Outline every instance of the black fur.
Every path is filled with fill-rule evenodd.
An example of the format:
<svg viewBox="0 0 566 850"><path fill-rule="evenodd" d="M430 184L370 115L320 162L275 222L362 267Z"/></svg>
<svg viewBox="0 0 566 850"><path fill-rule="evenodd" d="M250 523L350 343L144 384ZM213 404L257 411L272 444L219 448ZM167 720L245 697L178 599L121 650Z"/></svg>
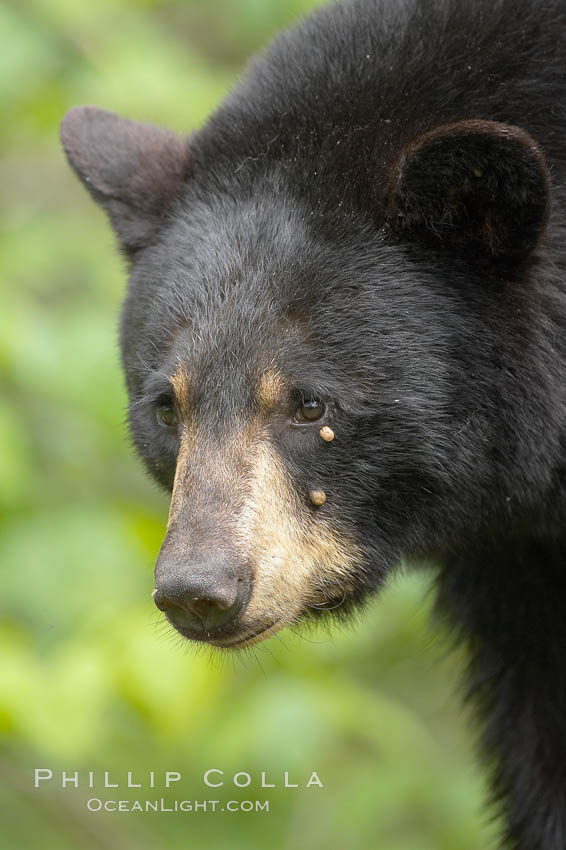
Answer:
<svg viewBox="0 0 566 850"><path fill-rule="evenodd" d="M326 490L325 520L359 540L364 552L346 608L379 587L401 558L439 563L439 610L470 645L470 688L485 721L487 751L497 759L493 788L507 815L506 847L516 850L563 850L566 846L566 357L565 207L566 131L566 1L559 0L355 0L328 6L277 39L201 130L187 143L107 116L77 109L64 120L63 141L72 165L109 212L132 266L122 325L123 360L130 394L132 434L149 471L166 487L173 486L177 440L155 424L155 402L170 392L168 377L181 362L194 381L191 405L217 445L254 414L254 389L262 372L273 364L289 379L289 396L269 424L269 438L280 454L300 495L315 486ZM337 438L330 447L313 435L292 433L285 424L302 397L324 398L331 407ZM193 508L203 528L222 527L223 518L204 487ZM143 167L155 139L165 140L158 169ZM135 138L135 155L120 147L124 138Z"/></svg>

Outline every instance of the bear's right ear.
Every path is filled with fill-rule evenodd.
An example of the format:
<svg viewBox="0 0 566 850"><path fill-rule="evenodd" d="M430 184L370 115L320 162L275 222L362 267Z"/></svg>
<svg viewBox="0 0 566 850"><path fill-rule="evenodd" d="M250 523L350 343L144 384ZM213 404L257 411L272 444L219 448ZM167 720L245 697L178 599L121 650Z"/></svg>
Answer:
<svg viewBox="0 0 566 850"><path fill-rule="evenodd" d="M191 162L189 140L178 136L171 131L148 124L131 121L108 111L88 106L71 108L64 117L61 126L61 139L69 163L93 197L107 212L125 254L131 258L137 250L147 244L160 228L166 211L180 191L189 173Z"/></svg>

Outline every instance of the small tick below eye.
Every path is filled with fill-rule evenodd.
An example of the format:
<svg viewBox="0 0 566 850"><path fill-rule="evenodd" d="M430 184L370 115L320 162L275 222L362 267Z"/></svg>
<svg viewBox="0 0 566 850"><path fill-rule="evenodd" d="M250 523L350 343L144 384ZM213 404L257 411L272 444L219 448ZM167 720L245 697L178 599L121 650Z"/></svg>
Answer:
<svg viewBox="0 0 566 850"><path fill-rule="evenodd" d="M318 420L322 419L326 411L326 405L318 400L305 401L296 411L294 417L294 422L300 424L305 424L318 421Z"/></svg>
<svg viewBox="0 0 566 850"><path fill-rule="evenodd" d="M326 495L324 491L320 490L309 490L309 496L311 503L315 506L319 507L323 505L326 501Z"/></svg>
<svg viewBox="0 0 566 850"><path fill-rule="evenodd" d="M178 417L175 409L172 405L166 404L159 404L156 409L156 416L159 424L163 427L172 429L177 427L178 423Z"/></svg>

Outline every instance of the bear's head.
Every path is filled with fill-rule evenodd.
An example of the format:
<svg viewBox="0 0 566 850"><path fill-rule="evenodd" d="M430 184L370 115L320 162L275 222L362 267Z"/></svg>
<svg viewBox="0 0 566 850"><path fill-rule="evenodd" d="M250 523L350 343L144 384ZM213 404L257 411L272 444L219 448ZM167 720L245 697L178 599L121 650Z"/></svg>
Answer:
<svg viewBox="0 0 566 850"><path fill-rule="evenodd" d="M215 158L205 133L186 138L88 106L70 110L62 124L63 145L75 171L109 216L131 271L120 332L133 440L151 475L172 493L167 531L156 566L155 602L183 636L223 647L246 646L300 619L330 611L340 617L365 600L400 559L434 555L505 507L513 466L538 462L520 434L521 387L509 370L528 345L529 275L547 219L549 177L544 159L532 137L516 127L476 120L444 125L419 134L388 157L374 186L344 166L340 172L296 151L244 157L235 149ZM516 479L527 492L531 475L522 467Z"/></svg>

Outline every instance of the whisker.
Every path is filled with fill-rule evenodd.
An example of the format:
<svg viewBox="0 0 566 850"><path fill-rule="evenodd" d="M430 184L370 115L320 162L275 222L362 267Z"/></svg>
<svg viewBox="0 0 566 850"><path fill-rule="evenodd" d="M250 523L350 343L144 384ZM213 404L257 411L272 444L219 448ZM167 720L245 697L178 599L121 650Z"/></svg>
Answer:
<svg viewBox="0 0 566 850"><path fill-rule="evenodd" d="M346 598L346 587L343 591L343 596L341 600L333 606L325 605L326 604L320 605L308 605L307 607L311 609L324 610L334 610L338 608L345 602Z"/></svg>
<svg viewBox="0 0 566 850"><path fill-rule="evenodd" d="M289 626L290 631L297 637L302 640L306 642L310 643L314 645L321 645L330 642L331 638L321 639L317 639L309 638L296 628Z"/></svg>

